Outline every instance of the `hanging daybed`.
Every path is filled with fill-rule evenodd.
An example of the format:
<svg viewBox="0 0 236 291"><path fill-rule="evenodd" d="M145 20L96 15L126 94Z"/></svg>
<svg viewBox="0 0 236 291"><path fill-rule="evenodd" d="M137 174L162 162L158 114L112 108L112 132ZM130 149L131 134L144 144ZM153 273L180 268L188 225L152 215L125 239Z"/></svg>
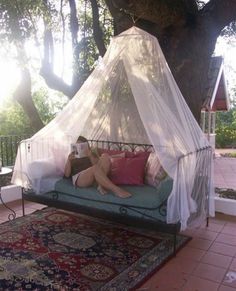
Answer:
<svg viewBox="0 0 236 291"><path fill-rule="evenodd" d="M212 174L212 155L210 146L188 107L170 71L158 42L155 37L136 27L133 27L113 38L105 55L76 95L58 115L46 126L31 138L22 142L19 148L13 174L12 182L22 186L26 189L34 187L29 191L24 191L24 198L61 207L69 206L80 210L104 212L107 216L117 211L109 211L109 206L116 207L120 213L119 219L129 221L125 215L134 216L139 219L139 224L143 219L151 224L154 221L147 212L163 211L163 204L166 209L164 223L171 225L181 225L181 229L203 220L209 215L214 215L214 208ZM153 194L149 195L144 188L133 189L133 198L136 202L115 197L110 194L102 197L98 192L93 193L93 200L99 200L96 205L87 199L90 189L74 189L70 183L65 189L65 181L57 181L62 178L65 162L70 150L70 144L75 141L80 134L94 142L98 143L99 147L125 149L130 149L135 152L143 149L155 152L168 176L164 182L168 190L162 199L157 193L159 189L152 188ZM75 201L76 191L83 192L83 199ZM155 199L155 192L157 203L149 199ZM143 205L150 210L143 210Z"/></svg>

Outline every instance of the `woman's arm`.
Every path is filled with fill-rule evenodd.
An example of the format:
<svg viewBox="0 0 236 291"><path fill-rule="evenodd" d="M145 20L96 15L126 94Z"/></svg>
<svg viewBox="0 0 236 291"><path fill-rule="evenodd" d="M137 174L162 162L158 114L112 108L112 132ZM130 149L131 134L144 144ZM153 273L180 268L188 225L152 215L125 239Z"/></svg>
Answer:
<svg viewBox="0 0 236 291"><path fill-rule="evenodd" d="M69 154L67 161L65 165L64 174L65 177L69 178L71 175L71 162L74 157L74 153L73 152Z"/></svg>

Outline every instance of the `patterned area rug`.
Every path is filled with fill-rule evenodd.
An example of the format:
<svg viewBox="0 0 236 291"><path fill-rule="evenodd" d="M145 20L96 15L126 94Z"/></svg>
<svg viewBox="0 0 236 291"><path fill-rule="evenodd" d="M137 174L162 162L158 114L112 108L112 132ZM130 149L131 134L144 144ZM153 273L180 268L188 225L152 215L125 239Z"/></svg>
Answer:
<svg viewBox="0 0 236 291"><path fill-rule="evenodd" d="M146 280L156 270L172 256L173 244L173 236L165 234L127 227L103 220L60 210L52 208L46 208L32 214L19 218L14 221L0 224L0 290L78 290L82 291L89 290L124 290L133 289ZM190 239L183 235L177 237L177 245L178 249Z"/></svg>

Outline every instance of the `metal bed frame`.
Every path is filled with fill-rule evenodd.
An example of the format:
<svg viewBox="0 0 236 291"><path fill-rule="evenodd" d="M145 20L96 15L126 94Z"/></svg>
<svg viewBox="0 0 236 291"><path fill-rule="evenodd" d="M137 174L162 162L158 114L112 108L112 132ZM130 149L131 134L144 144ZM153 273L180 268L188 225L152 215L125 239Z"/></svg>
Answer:
<svg viewBox="0 0 236 291"><path fill-rule="evenodd" d="M30 189L22 189L22 203L23 215L25 214L24 201L31 201L47 205L48 206L76 212L110 220L128 225L134 226L143 227L173 234L173 254L176 254L176 249L177 235L180 230L180 223L172 224L168 224L145 213L145 210L155 210L159 212L162 217L166 217L167 211L167 199L157 206L149 208L141 206L123 205L125 204L112 202L95 200L91 200L100 203L105 203L119 206L119 213L112 213L108 211L86 206L79 205L79 199L83 200L92 201L88 198L82 198L75 195L54 191L49 192L42 195L38 194L37 195ZM127 150L133 152L137 150L148 151L152 151L152 145L146 144L139 144L118 142L114 142L93 140L89 140L90 145L93 147L103 148L115 150ZM60 201L60 195L64 195L78 199L78 204L62 201ZM186 155L181 156L178 160L178 168L182 158L197 152L198 153L204 150L211 152L211 146L197 150L196 152L191 152ZM128 214L132 211L141 214L145 218L138 218ZM206 207L207 209L207 226L208 224L208 210L209 196L206 197L207 203ZM26 144L29 151L30 149L30 144ZM47 197L48 193L51 197Z"/></svg>

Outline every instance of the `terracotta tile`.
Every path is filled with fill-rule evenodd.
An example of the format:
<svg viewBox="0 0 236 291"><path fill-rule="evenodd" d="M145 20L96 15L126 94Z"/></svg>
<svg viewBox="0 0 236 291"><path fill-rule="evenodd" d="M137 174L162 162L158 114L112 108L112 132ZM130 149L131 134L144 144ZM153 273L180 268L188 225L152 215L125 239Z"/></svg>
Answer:
<svg viewBox="0 0 236 291"><path fill-rule="evenodd" d="M187 247L185 247L177 253L177 257L181 257L188 258L193 260L200 261L200 260L203 256L205 253L205 251L186 246Z"/></svg>
<svg viewBox="0 0 236 291"><path fill-rule="evenodd" d="M206 239L212 241L214 241L218 235L218 232L214 232L207 229L200 229L196 231L195 236L199 238Z"/></svg>
<svg viewBox="0 0 236 291"><path fill-rule="evenodd" d="M182 257L175 257L167 264L165 269L171 272L171 271L176 272L182 272L187 274L191 274L194 270L198 264L198 262L194 260Z"/></svg>
<svg viewBox="0 0 236 291"><path fill-rule="evenodd" d="M236 185L235 181L233 182L234 181L229 182L231 181L226 181L227 187L227 188L236 189Z"/></svg>
<svg viewBox="0 0 236 291"><path fill-rule="evenodd" d="M222 284L218 290L219 291L235 291L236 289L234 288L223 285Z"/></svg>
<svg viewBox="0 0 236 291"><path fill-rule="evenodd" d="M225 225L226 224L225 220L224 220L221 218L219 216L219 219L217 215L216 217L210 217L209 220L209 224L213 224L212 223L220 225ZM207 226L206 229L208 229Z"/></svg>
<svg viewBox="0 0 236 291"><path fill-rule="evenodd" d="M10 210L6 209L2 210L1 209L0 215L0 219L4 221L7 221L9 217L10 214L11 216L12 212Z"/></svg>
<svg viewBox="0 0 236 291"><path fill-rule="evenodd" d="M236 288L236 272L232 270L228 270L226 274L222 283L224 285L230 286L231 287Z"/></svg>
<svg viewBox="0 0 236 291"><path fill-rule="evenodd" d="M227 256L211 252L207 252L203 257L201 260L202 263L204 263L220 267L227 269L230 265L232 261L232 257Z"/></svg>
<svg viewBox="0 0 236 291"><path fill-rule="evenodd" d="M10 206L9 207L16 209L18 209L22 207L22 201L20 200L17 200L9 202L6 204Z"/></svg>
<svg viewBox="0 0 236 291"><path fill-rule="evenodd" d="M236 226L232 227L234 226L226 226L228 225L224 226L221 232L222 233L231 235L236 237Z"/></svg>
<svg viewBox="0 0 236 291"><path fill-rule="evenodd" d="M217 291L219 285L218 283L207 280L193 276L190 276L190 277L187 282L184 286L182 290L181 291Z"/></svg>
<svg viewBox="0 0 236 291"><path fill-rule="evenodd" d="M232 174L232 170L230 166L230 165L220 168L222 169L223 177L226 178L232 178L233 180Z"/></svg>
<svg viewBox="0 0 236 291"><path fill-rule="evenodd" d="M221 243L215 242L214 242L210 248L209 251L229 256L234 257L236 253L236 247Z"/></svg>
<svg viewBox="0 0 236 291"><path fill-rule="evenodd" d="M224 177L225 182L229 185L226 186L230 187L228 186L236 186L235 181L235 177L232 177L227 175L225 176ZM235 187L231 187L233 188Z"/></svg>
<svg viewBox="0 0 236 291"><path fill-rule="evenodd" d="M191 247L203 250L208 250L210 247L212 243L212 241L210 240L208 240L200 238L193 238L188 244L189 247Z"/></svg>
<svg viewBox="0 0 236 291"><path fill-rule="evenodd" d="M220 233L217 237L215 241L234 246L236 246L236 236L231 235L222 233Z"/></svg>
<svg viewBox="0 0 236 291"><path fill-rule="evenodd" d="M209 280L220 283L223 279L226 272L226 268L217 267L212 265L203 263L199 263L195 270L194 269L193 275Z"/></svg>
<svg viewBox="0 0 236 291"><path fill-rule="evenodd" d="M209 227L207 227L203 225L201 228L203 229L210 230L216 232L221 232L222 228L223 230L224 225L222 224L210 222L208 226Z"/></svg>
<svg viewBox="0 0 236 291"><path fill-rule="evenodd" d="M236 271L236 258L234 258L231 263L230 268L231 270Z"/></svg>
<svg viewBox="0 0 236 291"><path fill-rule="evenodd" d="M178 290L182 290L182 287L186 282L188 278L188 275L184 273L179 272L175 270L169 270L168 266L166 265L154 275L151 278L151 279L146 282L140 287L140 291L145 288L149 288L145 290L153 291L151 290L169 291Z"/></svg>

